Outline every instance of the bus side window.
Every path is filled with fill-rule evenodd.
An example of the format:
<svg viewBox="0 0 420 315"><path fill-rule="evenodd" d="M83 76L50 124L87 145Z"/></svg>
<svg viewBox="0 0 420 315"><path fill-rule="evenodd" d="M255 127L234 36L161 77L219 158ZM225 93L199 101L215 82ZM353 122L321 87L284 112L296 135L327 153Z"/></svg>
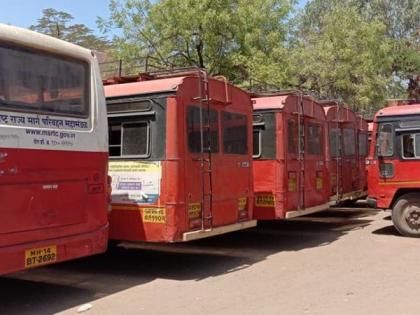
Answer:
<svg viewBox="0 0 420 315"><path fill-rule="evenodd" d="M420 158L420 134L406 134L402 136L402 158L407 159Z"/></svg>
<svg viewBox="0 0 420 315"><path fill-rule="evenodd" d="M247 135L247 119L246 115L234 113L227 112L223 112L223 146L225 154L248 154Z"/></svg>
<svg viewBox="0 0 420 315"><path fill-rule="evenodd" d="M288 122L288 127L287 131L288 135L288 153L295 154L297 154L298 148L298 134L297 121L293 119L289 119Z"/></svg>
<svg viewBox="0 0 420 315"><path fill-rule="evenodd" d="M218 112L210 108L210 116L208 120L208 116L207 109L203 109L202 112L203 134L203 152L208 152L208 140L210 140L210 151L213 153L217 153L219 150L219 131ZM188 147L190 152L195 153L201 153L201 143L200 120L200 108L195 106L187 106L187 133ZM203 127L207 124L207 120L209 121L210 129L210 138L208 135L208 128Z"/></svg>
<svg viewBox="0 0 420 315"><path fill-rule="evenodd" d="M109 123L109 155L112 157L148 157L150 148L150 127L148 122L131 122L127 123Z"/></svg>
<svg viewBox="0 0 420 315"><path fill-rule="evenodd" d="M308 154L315 155L322 155L323 142L321 125L313 123L308 123L307 136L308 150Z"/></svg>

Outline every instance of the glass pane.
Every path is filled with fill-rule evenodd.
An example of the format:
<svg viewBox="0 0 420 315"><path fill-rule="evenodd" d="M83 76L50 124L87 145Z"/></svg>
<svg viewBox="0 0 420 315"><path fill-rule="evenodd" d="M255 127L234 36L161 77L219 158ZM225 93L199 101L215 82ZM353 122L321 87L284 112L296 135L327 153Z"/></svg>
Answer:
<svg viewBox="0 0 420 315"><path fill-rule="evenodd" d="M330 148L330 154L332 157L336 157L340 155L341 147L341 140L340 142L341 136L341 130L338 128L330 128L329 134Z"/></svg>
<svg viewBox="0 0 420 315"><path fill-rule="evenodd" d="M355 135L355 130L351 128L344 128L343 131L343 144L344 154L347 156L351 155L355 155L356 153L355 148L356 150Z"/></svg>
<svg viewBox="0 0 420 315"><path fill-rule="evenodd" d="M224 153L229 154L248 154L247 139L247 116L240 114L225 112L223 114L223 139Z"/></svg>
<svg viewBox="0 0 420 315"><path fill-rule="evenodd" d="M72 115L86 117L89 109L88 66L86 63L79 61L73 61L37 52L25 51L13 48L0 46L0 107L10 110L19 110L46 113Z"/></svg>
<svg viewBox="0 0 420 315"><path fill-rule="evenodd" d="M144 123L132 123L123 125L122 154L123 156L132 155L148 155L148 124Z"/></svg>
<svg viewBox="0 0 420 315"><path fill-rule="evenodd" d="M393 154L393 128L391 124L382 124L379 126L378 139L378 149L377 147L378 156L392 156Z"/></svg>
<svg viewBox="0 0 420 315"><path fill-rule="evenodd" d="M322 155L322 151L323 143L321 126L317 124L312 123L308 123L307 136L308 150L308 154L317 155Z"/></svg>
<svg viewBox="0 0 420 315"><path fill-rule="evenodd" d="M257 157L256 158L260 157L261 153L261 134L259 130L253 132L253 157Z"/></svg>
<svg viewBox="0 0 420 315"><path fill-rule="evenodd" d="M298 148L297 149L298 144L298 140L297 142L298 136L298 131L297 124L296 120L290 119L288 121L288 131L287 129L288 135L288 152L293 154L297 154Z"/></svg>
<svg viewBox="0 0 420 315"><path fill-rule="evenodd" d="M203 109L202 113L203 129L203 152L207 152L210 145L210 152L215 153L219 152L218 133L219 128L218 119L218 114L216 110L210 109L210 116L208 120L208 113L206 109ZM201 144L200 121L200 107L189 106L187 110L187 121L188 143L189 150L196 153L201 152ZM204 127L208 122L209 128ZM210 129L210 134L208 133L208 129Z"/></svg>
<svg viewBox="0 0 420 315"><path fill-rule="evenodd" d="M358 141L359 139L359 154L360 156L364 156L367 155L368 146L367 141L367 135L365 134L359 134Z"/></svg>

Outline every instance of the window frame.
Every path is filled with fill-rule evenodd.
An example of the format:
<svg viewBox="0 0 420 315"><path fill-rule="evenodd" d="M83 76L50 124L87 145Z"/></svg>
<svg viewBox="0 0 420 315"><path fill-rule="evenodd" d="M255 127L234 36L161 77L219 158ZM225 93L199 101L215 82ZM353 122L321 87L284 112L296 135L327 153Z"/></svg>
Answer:
<svg viewBox="0 0 420 315"><path fill-rule="evenodd" d="M409 133L401 134L400 138L401 138L400 144L401 146L401 159L406 160L419 160L420 158L420 151L418 156L417 154L416 143L416 138L419 137L420 137L420 132L418 133ZM404 154L404 136L412 136L414 135L413 143L414 155L413 157L405 157Z"/></svg>
<svg viewBox="0 0 420 315"><path fill-rule="evenodd" d="M255 133L258 133L258 155L254 155L254 150L252 153L252 158L255 159L259 159L262 155L262 135L261 128L255 129L253 127L253 137ZM254 147L254 137L253 139L253 149Z"/></svg>
<svg viewBox="0 0 420 315"><path fill-rule="evenodd" d="M121 129L120 142L120 155L118 156L113 156L109 155L110 160L111 159L120 159L141 158L149 158L151 154L151 144L150 146L151 137L150 122L148 121L130 121L128 122L121 122L119 125ZM134 154L127 155L123 155L122 153L123 148L124 130L124 125L132 125L135 124L141 124L146 125L147 129L146 138L147 136L146 143L146 154L132 155ZM118 145L111 145L109 144L108 146L118 147ZM112 125L112 123L109 127L109 129Z"/></svg>

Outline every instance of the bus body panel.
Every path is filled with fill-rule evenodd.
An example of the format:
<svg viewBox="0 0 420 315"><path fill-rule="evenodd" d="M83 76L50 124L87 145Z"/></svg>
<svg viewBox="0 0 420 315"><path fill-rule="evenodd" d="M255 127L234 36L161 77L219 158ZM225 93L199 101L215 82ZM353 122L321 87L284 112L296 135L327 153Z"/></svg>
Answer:
<svg viewBox="0 0 420 315"><path fill-rule="evenodd" d="M420 104L415 104L411 105L401 105L388 107L381 110L376 114L372 127L372 134L371 143L367 165L368 177L368 201L375 207L382 209L387 209L392 208L397 198L405 193L414 192L420 192L420 170L418 166L418 158L405 158L402 156L403 152L403 135L416 134L419 132L420 118ZM377 150L383 150L384 142L380 143L378 141L380 133L379 126L381 124L393 125L392 138L392 155L378 157ZM380 169L384 169L385 173L387 168L392 169L392 173L385 176Z"/></svg>
<svg viewBox="0 0 420 315"><path fill-rule="evenodd" d="M110 239L122 241L175 242L185 240L185 233L197 231L208 231L234 225L244 221L251 221L253 197L251 160L252 134L251 124L252 112L249 96L231 85L214 79L209 79L210 106L212 121L211 130L217 134L218 149L211 153L211 183L208 175L202 175L201 163L199 151L191 151L190 145L197 145L197 122L190 123L188 117L197 117L199 102L197 98L199 94L198 77L192 76L181 78L162 79L132 83L106 85L105 90L108 97L108 111L112 102L120 100L124 104L124 98L135 95L142 101L153 99L150 111L155 113L157 99L165 99L160 106L165 113L155 119L166 122L158 130L151 126L150 132L155 134L165 130L164 135L160 134L159 139L165 143L164 153L159 157L153 157L153 150L157 148L153 139L151 143L151 150L146 158L131 158L111 157L110 165L119 163L123 166L131 162L140 165L154 165L154 169L159 175L152 178L151 172L144 171L133 177L133 181L145 183L147 177L155 187L153 194L159 196L149 202L143 197L119 199L122 195L115 188L121 184L123 177L118 180L118 172L111 172L113 179L113 209L110 215ZM248 151L244 154L223 154L223 117L231 118L240 115L247 124L246 144ZM141 189L138 185L132 190L131 195L141 194ZM230 119L226 128L236 128L235 120ZM109 112L110 125L116 119L122 119ZM210 170L210 164L206 159L205 168ZM203 210L202 193L206 195ZM150 118L139 118L138 121L145 121ZM150 191L143 194L152 195Z"/></svg>
<svg viewBox="0 0 420 315"><path fill-rule="evenodd" d="M108 229L107 210L108 205L107 152L107 123L103 89L96 58L91 51L44 35L0 24L0 106L0 198L2 205L0 216L0 274L102 252L106 250ZM69 69L69 74L62 69Z"/></svg>
<svg viewBox="0 0 420 315"><path fill-rule="evenodd" d="M263 96L254 98L254 132L261 132L258 156L253 159L254 173L254 181L255 199L254 218L260 220L281 219L305 214L305 212L325 209L329 200L329 185L326 152L324 148L326 123L324 111L320 105L310 98L305 97L301 98L297 95L291 93L274 96ZM276 147L276 155L266 156L264 148L269 139L265 130L269 131L275 139ZM272 111L276 118L276 128L268 130L268 115ZM299 161L299 145L301 152Z"/></svg>

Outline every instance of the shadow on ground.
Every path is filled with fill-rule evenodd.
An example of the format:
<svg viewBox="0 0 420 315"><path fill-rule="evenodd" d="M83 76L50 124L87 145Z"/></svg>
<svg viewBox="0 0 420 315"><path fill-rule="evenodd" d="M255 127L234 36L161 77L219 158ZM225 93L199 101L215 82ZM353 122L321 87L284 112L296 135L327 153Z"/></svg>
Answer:
<svg viewBox="0 0 420 315"><path fill-rule="evenodd" d="M326 246L353 230L366 227L373 220L368 217L376 213L371 210L346 208L333 210L288 221L260 222L256 228L184 244L172 244L164 245L142 244L134 246L112 248L105 254L37 269L18 273L0 279L0 314L49 314L59 312L132 287L144 284L159 278L182 281L187 280L199 281L208 277L214 277L246 268L261 261L274 254L291 251L298 251L319 246Z"/></svg>

